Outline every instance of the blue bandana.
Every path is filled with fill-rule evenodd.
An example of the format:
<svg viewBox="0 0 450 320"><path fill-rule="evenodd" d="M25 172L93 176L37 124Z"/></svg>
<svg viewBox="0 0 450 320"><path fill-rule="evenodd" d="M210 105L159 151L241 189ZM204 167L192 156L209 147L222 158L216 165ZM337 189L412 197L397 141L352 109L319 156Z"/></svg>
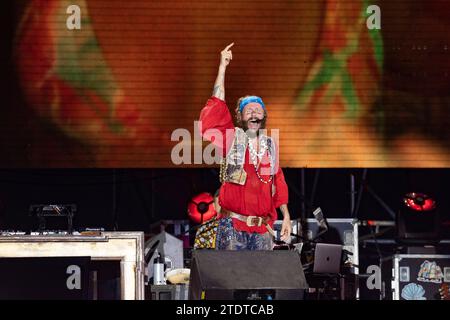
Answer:
<svg viewBox="0 0 450 320"><path fill-rule="evenodd" d="M239 108L240 112L242 112L245 106L250 103L257 103L261 105L264 110L266 110L265 106L261 98L257 96L251 96L244 98L240 103Z"/></svg>

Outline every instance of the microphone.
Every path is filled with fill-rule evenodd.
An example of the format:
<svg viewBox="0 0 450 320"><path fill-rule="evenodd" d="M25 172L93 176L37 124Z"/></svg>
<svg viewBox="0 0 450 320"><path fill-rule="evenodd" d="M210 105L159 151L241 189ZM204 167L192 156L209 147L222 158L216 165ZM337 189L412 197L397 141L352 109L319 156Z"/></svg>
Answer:
<svg viewBox="0 0 450 320"><path fill-rule="evenodd" d="M345 249L342 249L342 252L348 255L353 255L353 252L349 251Z"/></svg>
<svg viewBox="0 0 450 320"><path fill-rule="evenodd" d="M320 207L318 207L313 213L314 216L320 228L328 230L328 227L324 217L322 211Z"/></svg>
<svg viewBox="0 0 450 320"><path fill-rule="evenodd" d="M324 217L322 211L320 207L318 207L313 213L314 216L319 226L319 228L318 232L312 240L312 242L314 242L321 236L328 231L328 226Z"/></svg>

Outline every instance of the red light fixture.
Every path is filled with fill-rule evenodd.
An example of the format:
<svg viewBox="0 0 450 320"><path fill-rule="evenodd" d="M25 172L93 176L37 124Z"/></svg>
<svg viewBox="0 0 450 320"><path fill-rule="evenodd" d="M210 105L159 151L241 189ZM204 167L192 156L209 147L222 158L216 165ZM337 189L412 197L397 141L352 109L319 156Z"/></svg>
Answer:
<svg viewBox="0 0 450 320"><path fill-rule="evenodd" d="M405 194L402 198L402 204L396 218L397 240L401 243L413 246L430 245L434 245L438 243L440 239L440 234L441 222L436 201L431 197L423 193L413 192Z"/></svg>
<svg viewBox="0 0 450 320"><path fill-rule="evenodd" d="M405 195L403 199L405 205L409 208L415 211L431 211L435 209L436 208L436 204L435 200L430 197L429 196L422 193L417 193L413 192Z"/></svg>
<svg viewBox="0 0 450 320"><path fill-rule="evenodd" d="M188 215L191 220L197 223L203 224L211 219L217 215L214 205L214 197L210 193L204 192L197 195L192 198L188 205Z"/></svg>

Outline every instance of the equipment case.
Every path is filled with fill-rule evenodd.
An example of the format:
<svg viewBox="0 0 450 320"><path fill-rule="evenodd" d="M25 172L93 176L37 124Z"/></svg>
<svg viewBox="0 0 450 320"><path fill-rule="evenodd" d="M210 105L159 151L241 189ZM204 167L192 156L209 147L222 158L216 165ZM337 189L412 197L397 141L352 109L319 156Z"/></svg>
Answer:
<svg viewBox="0 0 450 320"><path fill-rule="evenodd" d="M449 293L450 277L450 255L424 254L397 254L393 256L392 281L392 296L393 300L448 300L450 297Z"/></svg>

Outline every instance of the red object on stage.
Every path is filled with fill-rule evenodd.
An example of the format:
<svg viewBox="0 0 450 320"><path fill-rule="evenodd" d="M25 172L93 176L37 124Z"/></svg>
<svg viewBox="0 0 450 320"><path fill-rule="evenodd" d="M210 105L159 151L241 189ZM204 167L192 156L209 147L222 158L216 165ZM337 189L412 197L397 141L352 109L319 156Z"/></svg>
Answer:
<svg viewBox="0 0 450 320"><path fill-rule="evenodd" d="M208 221L217 215L214 205L214 198L210 193L204 192L197 195L192 198L188 205L188 214L190 219L197 223L203 223Z"/></svg>
<svg viewBox="0 0 450 320"><path fill-rule="evenodd" d="M441 217L435 200L431 197L422 193L412 192L405 195L402 201L403 205L400 209L396 218L397 234L398 242L412 246L433 245L437 245L441 238Z"/></svg>
<svg viewBox="0 0 450 320"><path fill-rule="evenodd" d="M417 193L413 192L414 193L408 193L404 198L404 202L406 206L415 211L430 211L436 208L436 203L433 199L426 195L421 193Z"/></svg>

